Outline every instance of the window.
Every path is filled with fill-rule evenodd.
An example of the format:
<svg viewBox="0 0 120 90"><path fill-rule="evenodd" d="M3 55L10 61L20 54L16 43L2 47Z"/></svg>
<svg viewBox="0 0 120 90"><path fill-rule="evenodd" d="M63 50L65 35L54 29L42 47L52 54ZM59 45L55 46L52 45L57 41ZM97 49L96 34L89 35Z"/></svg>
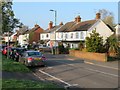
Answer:
<svg viewBox="0 0 120 90"><path fill-rule="evenodd" d="M84 33L82 31L80 34L80 38L83 39L84 39Z"/></svg>
<svg viewBox="0 0 120 90"><path fill-rule="evenodd" d="M42 35L42 38L44 38L44 35Z"/></svg>
<svg viewBox="0 0 120 90"><path fill-rule="evenodd" d="M47 39L49 35L47 33L46 37Z"/></svg>
<svg viewBox="0 0 120 90"><path fill-rule="evenodd" d="M67 33L66 35L65 33L65 39L69 38L68 37Z"/></svg>
<svg viewBox="0 0 120 90"><path fill-rule="evenodd" d="M43 55L39 52L28 52L28 54L27 52L28 56L41 56Z"/></svg>
<svg viewBox="0 0 120 90"><path fill-rule="evenodd" d="M71 38L73 38L73 33L71 33Z"/></svg>
<svg viewBox="0 0 120 90"><path fill-rule="evenodd" d="M77 31L76 33L76 37L78 40L79 36L79 33Z"/></svg>
<svg viewBox="0 0 120 90"><path fill-rule="evenodd" d="M61 32L61 38L63 38L63 34Z"/></svg>

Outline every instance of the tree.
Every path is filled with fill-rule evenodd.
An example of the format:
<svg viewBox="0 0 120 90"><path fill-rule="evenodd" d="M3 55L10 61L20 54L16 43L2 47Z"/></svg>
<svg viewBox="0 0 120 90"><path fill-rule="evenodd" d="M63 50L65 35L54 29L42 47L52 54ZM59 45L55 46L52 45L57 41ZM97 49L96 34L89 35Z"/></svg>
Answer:
<svg viewBox="0 0 120 90"><path fill-rule="evenodd" d="M101 18L105 23L109 25L113 28L114 24L115 25L114 21L114 17L113 13L105 9L100 9L102 10L99 10L100 15L101 13Z"/></svg>
<svg viewBox="0 0 120 90"><path fill-rule="evenodd" d="M107 47L107 51L113 54L115 54L119 53L119 49L118 51L119 47L119 46L115 35L110 36L109 38L107 38L105 46Z"/></svg>
<svg viewBox="0 0 120 90"><path fill-rule="evenodd" d="M91 34L90 32L90 37L86 37L86 48L88 52L103 52L103 37L100 36L99 33L96 33L96 30L93 30Z"/></svg>
<svg viewBox="0 0 120 90"><path fill-rule="evenodd" d="M12 2L2 1L4 2L0 2L1 11L0 12L2 15L2 29L3 31L2 32L14 31L12 30L17 27L21 27L22 23L20 23L20 21L16 18L15 17L14 13L12 9Z"/></svg>

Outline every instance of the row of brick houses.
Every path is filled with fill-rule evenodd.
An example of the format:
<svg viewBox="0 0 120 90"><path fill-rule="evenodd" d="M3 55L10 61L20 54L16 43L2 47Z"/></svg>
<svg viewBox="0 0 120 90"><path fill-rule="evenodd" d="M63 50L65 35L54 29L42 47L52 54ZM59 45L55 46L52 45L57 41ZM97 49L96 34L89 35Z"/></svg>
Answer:
<svg viewBox="0 0 120 90"><path fill-rule="evenodd" d="M12 42L13 45L16 41L20 46L28 45L26 44L32 44L33 42L37 42L35 43L39 42L40 38L40 33L44 31L39 25L35 24L33 28L31 29L25 28L25 26L24 26L18 30L16 30L16 32L10 35L9 36L11 37L8 38L8 34L4 34L6 35L3 34L3 42L4 41L7 43L9 39L10 43Z"/></svg>
<svg viewBox="0 0 120 90"><path fill-rule="evenodd" d="M41 41L39 40L43 40L47 46L50 46L52 43L52 46L58 46L59 42L63 42L64 46L68 45L69 43L71 49L72 48L77 48L80 41L85 42L85 38L90 35L90 33L94 30L100 34L100 36L102 36L104 41L111 35L114 33L116 33L116 35L120 35L120 27L119 23L116 27L115 26L116 30L114 30L107 24L102 20L101 19L100 13L97 13L95 18L91 20L83 21L82 21L80 16L74 17L76 18L72 21L68 22L64 24L62 22L58 25L57 26L53 26L53 22L51 21L49 22L48 27L46 30L43 29L38 25L36 23L32 29L25 28L21 28L14 33L10 36L10 41L13 42L17 41L19 45L23 46L24 45L28 44L37 43ZM8 36L4 37L6 42L8 42Z"/></svg>

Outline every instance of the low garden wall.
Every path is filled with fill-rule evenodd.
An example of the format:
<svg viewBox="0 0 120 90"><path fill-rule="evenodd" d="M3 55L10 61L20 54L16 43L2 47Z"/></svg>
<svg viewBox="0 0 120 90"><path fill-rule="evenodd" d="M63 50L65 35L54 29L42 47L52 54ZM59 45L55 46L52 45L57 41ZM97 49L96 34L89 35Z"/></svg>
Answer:
<svg viewBox="0 0 120 90"><path fill-rule="evenodd" d="M107 54L105 53L96 53L88 52L84 52L76 50L70 50L69 53L71 56L74 56L82 59L93 60L106 62L107 60Z"/></svg>

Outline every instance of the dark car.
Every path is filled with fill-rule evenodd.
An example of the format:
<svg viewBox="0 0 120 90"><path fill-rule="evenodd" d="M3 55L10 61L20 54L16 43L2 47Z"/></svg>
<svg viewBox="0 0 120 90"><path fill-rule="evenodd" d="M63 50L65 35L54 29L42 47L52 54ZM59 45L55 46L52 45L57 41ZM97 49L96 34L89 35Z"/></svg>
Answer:
<svg viewBox="0 0 120 90"><path fill-rule="evenodd" d="M45 58L42 53L38 51L31 50L29 51L25 51L21 57L20 56L19 61L27 66L44 66L44 62Z"/></svg>
<svg viewBox="0 0 120 90"><path fill-rule="evenodd" d="M23 54L21 53L25 53L23 52L27 50L24 48L11 48L11 52L10 57L16 61L18 61L20 56Z"/></svg>

